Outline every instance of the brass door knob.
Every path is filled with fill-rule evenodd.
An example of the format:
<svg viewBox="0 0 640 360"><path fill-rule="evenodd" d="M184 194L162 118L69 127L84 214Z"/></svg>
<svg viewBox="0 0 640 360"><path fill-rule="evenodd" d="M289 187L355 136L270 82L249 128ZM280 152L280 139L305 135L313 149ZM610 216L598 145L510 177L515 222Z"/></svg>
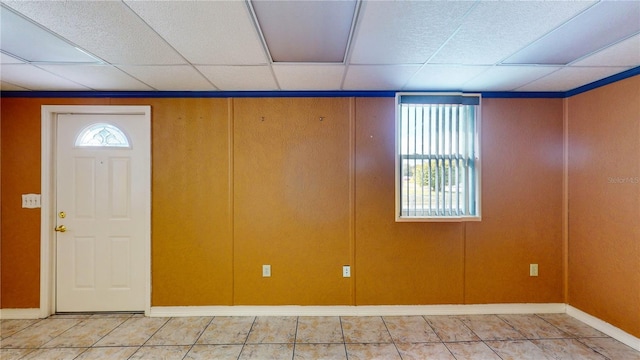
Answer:
<svg viewBox="0 0 640 360"><path fill-rule="evenodd" d="M54 230L58 232L66 232L67 229L66 228L64 225L61 225L57 226Z"/></svg>

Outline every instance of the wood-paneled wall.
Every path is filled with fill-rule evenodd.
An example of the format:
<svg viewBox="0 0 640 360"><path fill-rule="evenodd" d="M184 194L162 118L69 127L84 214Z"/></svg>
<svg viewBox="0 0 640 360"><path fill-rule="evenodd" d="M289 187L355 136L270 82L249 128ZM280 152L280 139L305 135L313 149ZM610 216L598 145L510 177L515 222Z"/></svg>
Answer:
<svg viewBox="0 0 640 360"><path fill-rule="evenodd" d="M562 302L562 99L484 99L482 115L483 221L475 223L395 223L394 218L394 100L390 98L89 99L40 99L2 98L2 308L39 307L39 210L20 209L20 193L40 193L40 105L57 103L152 105L152 306L279 304L318 305L525 303ZM540 263L540 277L528 277L529 263ZM263 279L260 266L270 263L273 276ZM352 265L352 278L342 278L342 265Z"/></svg>
<svg viewBox="0 0 640 360"><path fill-rule="evenodd" d="M568 304L615 325L635 336L640 338L640 76L636 76L568 99L569 151L569 272Z"/></svg>

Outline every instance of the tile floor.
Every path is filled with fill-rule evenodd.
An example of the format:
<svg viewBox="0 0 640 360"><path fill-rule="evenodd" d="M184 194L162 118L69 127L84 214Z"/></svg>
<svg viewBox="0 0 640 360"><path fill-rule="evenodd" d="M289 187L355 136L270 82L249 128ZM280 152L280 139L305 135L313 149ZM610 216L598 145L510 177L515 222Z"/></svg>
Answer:
<svg viewBox="0 0 640 360"><path fill-rule="evenodd" d="M565 314L514 315L348 317L235 317L148 318L138 314L97 314L93 315L57 315L41 320L1 320L0 359L48 359L266 359L482 359L609 359L640 360L640 353Z"/></svg>

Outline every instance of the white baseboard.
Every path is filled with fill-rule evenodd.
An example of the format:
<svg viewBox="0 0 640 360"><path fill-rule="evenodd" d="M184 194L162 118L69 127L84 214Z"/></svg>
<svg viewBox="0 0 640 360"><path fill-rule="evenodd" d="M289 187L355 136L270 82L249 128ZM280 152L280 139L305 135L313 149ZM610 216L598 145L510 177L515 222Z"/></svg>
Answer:
<svg viewBox="0 0 640 360"><path fill-rule="evenodd" d="M0 309L0 319L6 320L13 319L37 319L41 318L41 313L40 308L13 309L10 308L6 309Z"/></svg>
<svg viewBox="0 0 640 360"><path fill-rule="evenodd" d="M546 303L544 304L489 304L467 305L399 305L365 306L191 306L169 307L152 307L147 315L151 317L217 316L391 316L414 315L460 315L483 314L520 314L543 313L565 313L566 309L565 304L559 303Z"/></svg>
<svg viewBox="0 0 640 360"><path fill-rule="evenodd" d="M631 347L635 350L640 351L640 339L604 321L578 309L570 305L566 305L566 313L571 316L615 339Z"/></svg>

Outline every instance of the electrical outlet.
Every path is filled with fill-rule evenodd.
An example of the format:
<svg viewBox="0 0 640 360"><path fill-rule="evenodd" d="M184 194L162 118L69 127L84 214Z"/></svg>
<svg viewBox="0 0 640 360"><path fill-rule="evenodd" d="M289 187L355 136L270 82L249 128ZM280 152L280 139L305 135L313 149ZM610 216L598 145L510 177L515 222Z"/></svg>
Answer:
<svg viewBox="0 0 640 360"><path fill-rule="evenodd" d="M349 265L344 265L343 268L343 277L348 278L351 276L350 267Z"/></svg>
<svg viewBox="0 0 640 360"><path fill-rule="evenodd" d="M269 265L263 265L262 268L262 276L265 277L271 277L271 266Z"/></svg>
<svg viewBox="0 0 640 360"><path fill-rule="evenodd" d="M538 275L538 264L530 264L530 276L535 277L539 276Z"/></svg>

